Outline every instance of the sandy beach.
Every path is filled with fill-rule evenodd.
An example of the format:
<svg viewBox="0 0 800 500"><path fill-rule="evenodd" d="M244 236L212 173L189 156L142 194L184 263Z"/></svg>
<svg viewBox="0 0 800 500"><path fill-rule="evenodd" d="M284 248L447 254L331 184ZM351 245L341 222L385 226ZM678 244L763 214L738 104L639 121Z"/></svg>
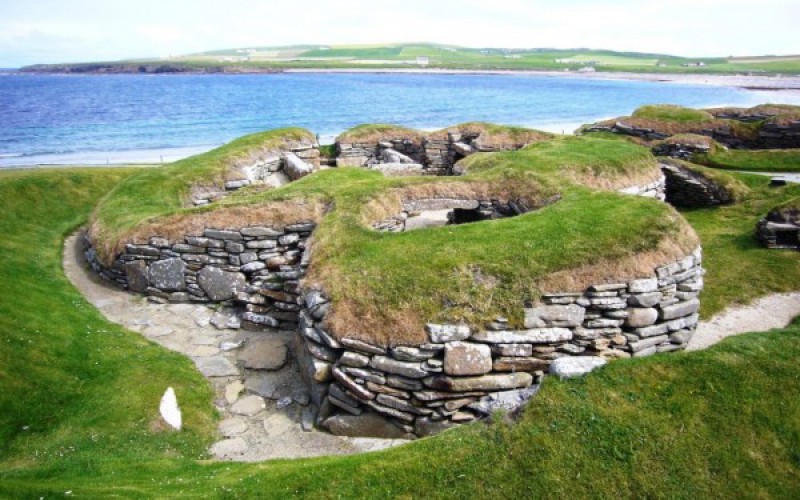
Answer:
<svg viewBox="0 0 800 500"><path fill-rule="evenodd" d="M358 68L302 69L285 69L283 73L379 73L416 74L495 75L538 76L583 79L620 80L681 83L697 85L702 84L732 87L752 90L785 91L796 95L800 94L800 76L729 75L707 74L676 74L617 72L590 72L523 70L472 70L421 68Z"/></svg>

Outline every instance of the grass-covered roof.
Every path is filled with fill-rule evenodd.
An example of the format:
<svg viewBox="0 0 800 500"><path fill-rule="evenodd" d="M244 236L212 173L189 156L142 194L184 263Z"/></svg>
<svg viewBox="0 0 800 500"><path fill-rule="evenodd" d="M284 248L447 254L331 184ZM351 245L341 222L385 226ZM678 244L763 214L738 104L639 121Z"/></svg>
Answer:
<svg viewBox="0 0 800 500"><path fill-rule="evenodd" d="M98 206L93 219L93 234L100 248L118 252L124 243L152 235L180 234L182 229L207 226L233 228L253 224L283 223L312 219L320 223L314 237L314 258L305 282L323 287L335 303L329 324L335 334L356 336L382 343L420 342L425 321L463 321L477 326L500 314L509 317L513 325L521 324L522 304L546 291L578 290L604 280L640 277L649 274L655 266L680 258L698 246L698 239L686 222L671 207L655 200L617 194L614 189L650 183L661 175L657 164L647 149L628 142L590 137L563 137L531 145L516 152L476 154L465 160L466 175L458 177L417 177L389 178L368 169L342 168L320 171L281 188L265 191L247 187L217 203L201 208L183 208L182 200L190 186L185 172L204 159L202 155L166 168L149 170L127 179ZM560 196L559 201L518 217L402 233L380 233L371 229L369 223L400 211L403 198L452 196L466 198L524 199L533 207Z"/></svg>

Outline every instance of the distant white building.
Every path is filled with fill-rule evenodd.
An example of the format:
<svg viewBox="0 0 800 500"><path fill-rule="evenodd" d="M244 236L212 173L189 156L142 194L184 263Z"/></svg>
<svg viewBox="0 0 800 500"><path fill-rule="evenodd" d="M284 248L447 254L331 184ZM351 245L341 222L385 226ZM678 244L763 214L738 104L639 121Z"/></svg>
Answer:
<svg viewBox="0 0 800 500"><path fill-rule="evenodd" d="M594 67L590 66L585 66L578 69L579 72L587 73L591 72L595 72L596 70Z"/></svg>
<svg viewBox="0 0 800 500"><path fill-rule="evenodd" d="M682 66L687 67L704 67L707 65L703 62L702 61L698 62L690 62L682 64Z"/></svg>
<svg viewBox="0 0 800 500"><path fill-rule="evenodd" d="M420 66L428 66L430 62L430 60L429 56L417 56L416 59L416 64Z"/></svg>

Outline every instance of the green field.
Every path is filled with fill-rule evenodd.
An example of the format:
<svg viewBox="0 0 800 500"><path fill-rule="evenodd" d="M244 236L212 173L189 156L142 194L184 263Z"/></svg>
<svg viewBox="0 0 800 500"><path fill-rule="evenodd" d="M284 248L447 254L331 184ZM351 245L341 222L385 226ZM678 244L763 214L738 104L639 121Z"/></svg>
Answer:
<svg viewBox="0 0 800 500"><path fill-rule="evenodd" d="M698 161L715 168L731 170L743 170L757 172L761 171L768 172L800 172L800 150L793 149L781 150L727 150L717 149L711 153L703 156Z"/></svg>
<svg viewBox="0 0 800 500"><path fill-rule="evenodd" d="M424 43L419 44L315 46L304 45L275 47L246 47L211 51L156 60L119 61L110 63L122 65L143 63L184 65L190 68L267 69L308 68L314 69L337 68L418 68L417 57L429 58L426 67L444 69L491 70L576 70L590 66L599 71L614 71L661 73L736 74L742 73L771 74L800 74L800 56L733 58L710 57L696 58L684 58L671 55L584 49L537 49L471 48ZM691 66L700 63L704 66Z"/></svg>

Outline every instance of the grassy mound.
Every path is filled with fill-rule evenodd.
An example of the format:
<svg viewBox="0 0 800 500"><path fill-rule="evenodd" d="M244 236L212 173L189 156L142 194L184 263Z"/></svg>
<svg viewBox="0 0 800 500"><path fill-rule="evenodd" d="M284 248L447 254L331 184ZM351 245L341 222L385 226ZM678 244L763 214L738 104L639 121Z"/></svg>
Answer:
<svg viewBox="0 0 800 500"><path fill-rule="evenodd" d="M625 116L599 122L582 128L584 130L594 127L610 129L620 122L628 127L653 131L668 136L683 134L709 135L713 132L746 144L755 144L759 137L760 130L766 125L782 125L800 120L800 112L796 106L772 105L763 105L750 108L713 108L706 110L700 110L670 105L649 105L638 108L631 116ZM648 141L642 139L643 143Z"/></svg>
<svg viewBox="0 0 800 500"><path fill-rule="evenodd" d="M710 149L708 150L715 149L719 145L711 138L707 136L697 134L685 133L680 134L676 134L654 144L654 145L663 144L668 144L691 145L697 147L705 147Z"/></svg>
<svg viewBox="0 0 800 500"><path fill-rule="evenodd" d="M184 159L164 167L149 169L127 179L114 189L114 193L98 206L91 230L94 239L100 242L118 242L122 236L150 218L175 212L185 206L192 187L201 186L220 186L244 163L248 163L256 155L280 148L295 141L315 141L315 136L307 130L296 128L286 128L253 134L239 138L223 146L203 154ZM106 255L119 251L120 247L113 245L99 249Z"/></svg>
<svg viewBox="0 0 800 500"><path fill-rule="evenodd" d="M189 228L242 226L255 219L262 224L311 219L320 222L315 238L314 259L306 282L322 285L335 303L328 322L334 333L386 344L423 341L425 321L462 321L478 326L498 315L508 316L514 325L521 325L523 300L537 298L542 291L576 290L607 279L633 278L649 274L655 266L670 262L690 253L698 244L696 236L675 211L659 202L590 189L613 189L650 183L661 175L657 163L647 149L626 142L569 137L538 143L519 151L471 156L467 162L468 175L454 178L388 178L369 170L345 168L323 171L281 188L265 192L243 189L216 204L200 209L170 210L110 240L103 232L96 232L101 248L119 249L128 241L143 242L151 235L178 235ZM534 208L559 195L561 200L548 207L516 218L396 234L376 233L368 224L400 211L401 198L452 197L471 199L523 200ZM138 176L126 182L101 204L95 215L94 226L119 228L119 220L143 220L154 212L152 206L127 205L130 215L107 220L108 206L122 207L119 191L140 181ZM145 177L151 191L160 189ZM581 273L565 272L580 267Z"/></svg>
<svg viewBox="0 0 800 500"><path fill-rule="evenodd" d="M706 121L711 120L715 117L707 111L693 109L675 105L661 104L663 105L648 105L642 106L635 110L632 116L636 118L684 123Z"/></svg>
<svg viewBox="0 0 800 500"><path fill-rule="evenodd" d="M483 122L467 122L430 133L428 137L434 139L446 139L449 132L455 132L465 135L480 135L482 146L501 148L505 146L518 148L529 144L546 140L553 138L553 134L533 129L521 127L494 124Z"/></svg>
<svg viewBox="0 0 800 500"><path fill-rule="evenodd" d="M495 175L501 172L512 172L517 173L534 172L553 182L574 182L587 187L603 189L619 189L630 186L648 184L661 176L657 162L647 149L626 141L614 140L592 134L585 137L562 137L549 141L533 144L519 151L499 154L480 154L469 157L460 163L464 170L472 174Z"/></svg>
<svg viewBox="0 0 800 500"><path fill-rule="evenodd" d="M377 142L385 139L406 138L413 140L420 140L424 134L424 132L409 128L388 124L362 124L349 129L341 134L336 138L336 142L350 143L357 142Z"/></svg>
<svg viewBox="0 0 800 500"><path fill-rule="evenodd" d="M69 285L60 269L62 236L87 219L92 206L128 172L111 169L88 169L84 171L42 171L0 175L0 222L4 235L0 245L0 323L0 459L0 498L62 497L66 491L84 498L229 498L476 497L791 497L800 487L800 378L796 361L800 355L800 321L787 329L729 339L708 351L617 362L579 381L549 380L517 424L470 425L390 451L355 456L245 464L200 461L215 429L210 389L188 361L108 322ZM703 240L707 273L702 312L705 318L731 304L748 301L764 293L795 290L800 280L800 252L774 252L758 247L751 234L755 223L769 208L800 196L800 185L771 191L760 177L735 174L750 190L740 204L684 212ZM182 433L160 432L151 425L157 414L157 401L167 384L176 388L186 424ZM351 169L322 174L351 177L348 190L369 192L379 177ZM322 192L331 186L310 185L315 175L285 189Z"/></svg>

